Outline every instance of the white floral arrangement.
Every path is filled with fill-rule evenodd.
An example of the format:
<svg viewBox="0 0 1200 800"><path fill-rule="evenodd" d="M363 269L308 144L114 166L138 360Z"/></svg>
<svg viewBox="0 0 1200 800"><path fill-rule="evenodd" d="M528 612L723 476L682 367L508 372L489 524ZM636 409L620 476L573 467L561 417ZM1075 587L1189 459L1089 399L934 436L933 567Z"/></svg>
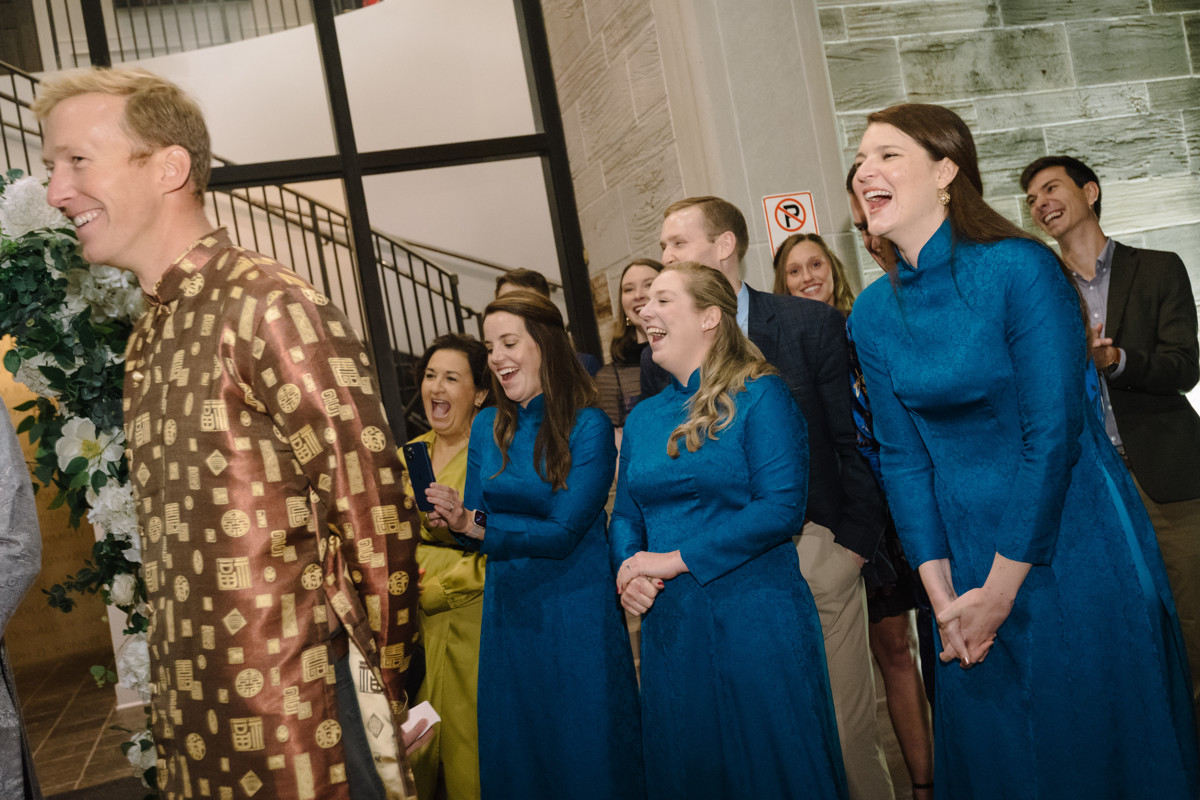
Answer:
<svg viewBox="0 0 1200 800"><path fill-rule="evenodd" d="M138 281L127 271L83 261L74 229L62 214L47 203L44 182L12 170L0 177L0 335L12 335L15 346L4 356L4 366L38 398L15 409L30 412L17 428L36 445L35 483L56 492L51 508L67 505L74 527L86 516L99 533L91 558L79 572L46 591L50 604L67 612L75 606L71 593L100 593L106 603L127 614L126 640L118 656L119 686L137 690L144 701L149 701L149 656L145 633L148 622L136 513L126 460L121 408L124 345L144 306ZM137 731L123 749L147 786L154 786L155 749L149 729ZM104 667L93 667L92 673L100 684L118 679Z"/></svg>

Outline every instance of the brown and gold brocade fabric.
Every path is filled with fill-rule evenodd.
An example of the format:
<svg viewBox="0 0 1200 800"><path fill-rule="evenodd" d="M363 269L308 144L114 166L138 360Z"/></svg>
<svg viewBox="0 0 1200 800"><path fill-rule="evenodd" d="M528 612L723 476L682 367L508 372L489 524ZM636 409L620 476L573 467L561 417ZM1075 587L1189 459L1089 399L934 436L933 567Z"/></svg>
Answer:
<svg viewBox="0 0 1200 800"><path fill-rule="evenodd" d="M130 339L126 355L125 422L149 598L153 721L161 788L166 798L348 798L329 640L343 624L372 664L398 718L404 710L403 676L416 635L416 512L403 490L405 479L367 354L342 312L306 282L274 260L235 246L222 228L199 241L166 271Z"/></svg>

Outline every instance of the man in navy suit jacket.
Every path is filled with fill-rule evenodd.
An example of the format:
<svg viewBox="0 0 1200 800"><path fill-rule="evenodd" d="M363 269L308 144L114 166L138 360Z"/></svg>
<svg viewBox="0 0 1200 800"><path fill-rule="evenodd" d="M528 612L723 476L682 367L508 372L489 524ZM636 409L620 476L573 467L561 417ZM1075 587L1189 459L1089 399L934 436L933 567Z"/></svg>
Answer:
<svg viewBox="0 0 1200 800"><path fill-rule="evenodd" d="M1195 300L1185 265L1175 253L1128 247L1109 238L1099 224L1101 190L1097 175L1079 160L1064 155L1038 158L1023 171L1021 181L1034 222L1060 245L1061 253L1086 304L1094 335L1092 357L1104 378L1103 393L1107 432L1131 471L1156 532L1178 613L1192 673L1193 709L1200 725L1200 419L1185 395L1200 379L1200 357Z"/></svg>
<svg viewBox="0 0 1200 800"><path fill-rule="evenodd" d="M660 244L663 264L692 261L721 270L738 294L738 324L787 383L808 424L810 458L807 521L797 541L801 570L812 591L821 618L835 708L851 800L877 800L894 796L878 733L875 709L875 696L861 567L877 550L884 527L884 500L868 465L857 448L851 407L850 370L844 318L836 309L817 301L756 291L741 281L742 261L749 245L745 218L735 206L717 197L692 197L673 204L665 211ZM670 383L670 376L653 362L650 347L642 355L642 396L654 395Z"/></svg>

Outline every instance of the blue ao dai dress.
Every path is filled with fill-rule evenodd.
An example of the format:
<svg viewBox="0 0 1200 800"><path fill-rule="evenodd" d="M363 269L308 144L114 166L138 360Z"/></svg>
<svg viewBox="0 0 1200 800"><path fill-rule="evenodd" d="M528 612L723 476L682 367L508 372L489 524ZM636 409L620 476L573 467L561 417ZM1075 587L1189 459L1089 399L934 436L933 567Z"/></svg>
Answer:
<svg viewBox="0 0 1200 800"><path fill-rule="evenodd" d="M635 407L626 422L610 542L614 569L638 551L667 552L678 549L690 571L668 581L643 619L641 637L642 706L648 798L845 798L846 788L818 615L810 592L801 575L792 538L803 526L807 491L808 453L806 425L782 379L762 376L736 395L737 412L732 424L692 453L681 444L678 459L667 456L668 435L687 418L686 404L699 387L698 370L685 387L677 382Z"/></svg>
<svg viewBox="0 0 1200 800"><path fill-rule="evenodd" d="M606 414L598 408L579 409L570 439L572 462L565 489L555 491L534 469L534 442L544 414L541 394L518 410L518 420L506 467L493 434L496 408L483 409L475 418L470 439L464 500L466 507L489 514L482 551L487 557L479 663L478 698L481 791L483 800L549 798L606 800L643 797L643 784L637 688L628 638L607 555L604 509L616 461L613 428Z"/></svg>
<svg viewBox="0 0 1200 800"><path fill-rule="evenodd" d="M917 269L901 261L895 288L884 277L862 292L849 321L871 400L886 492L904 547L914 564L947 557L958 594L984 584L996 553L1033 565L985 661L965 671L956 663L936 667L935 782L938 797L1007 800L1016 798L1189 800L1197 797L1197 748L1178 621L1153 530L1126 470L1090 404L1085 387L1086 339L1078 298L1047 247L1021 238L981 245L953 239L948 221L920 250Z"/></svg>

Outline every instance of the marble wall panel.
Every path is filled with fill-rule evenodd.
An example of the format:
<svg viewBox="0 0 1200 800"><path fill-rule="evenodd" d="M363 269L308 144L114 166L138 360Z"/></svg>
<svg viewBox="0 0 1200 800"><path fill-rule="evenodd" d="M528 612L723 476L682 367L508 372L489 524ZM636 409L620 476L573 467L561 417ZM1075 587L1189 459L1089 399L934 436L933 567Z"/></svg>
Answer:
<svg viewBox="0 0 1200 800"><path fill-rule="evenodd" d="M1074 84L1064 29L1060 26L989 30L900 39L899 53L909 98L915 101L934 102L992 94L1069 88Z"/></svg>
<svg viewBox="0 0 1200 800"><path fill-rule="evenodd" d="M1159 13L1200 11L1200 0L1152 0L1153 9L1155 13Z"/></svg>
<svg viewBox="0 0 1200 800"><path fill-rule="evenodd" d="M998 0L1004 25L1023 25L1070 20L1080 20L1150 13L1150 0Z"/></svg>
<svg viewBox="0 0 1200 800"><path fill-rule="evenodd" d="M630 236L630 258L645 257L658 259L661 255L659 242L664 210L672 203L683 198L685 194L677 153L673 142L643 160L644 167L632 175L620 186L625 214L625 224Z"/></svg>
<svg viewBox="0 0 1200 800"><path fill-rule="evenodd" d="M632 44L627 63L634 104L635 113L639 118L653 108L666 102L667 95L656 30L652 24L647 26Z"/></svg>
<svg viewBox="0 0 1200 800"><path fill-rule="evenodd" d="M914 2L906 2L848 6L843 10L847 35L852 39L895 36L932 34L943 31L974 30L997 27L1000 23L997 0L918 0Z"/></svg>
<svg viewBox="0 0 1200 800"><path fill-rule="evenodd" d="M601 30L601 36L604 42L606 54L610 62L615 61L652 22L652 16L650 4L644 0L625 0L610 18L604 24Z"/></svg>
<svg viewBox="0 0 1200 800"><path fill-rule="evenodd" d="M1140 80L1188 75L1191 71L1185 41L1182 18L1176 15L1134 17L1067 24L1067 30L1074 73L1079 85L1106 84L1118 81Z"/></svg>
<svg viewBox="0 0 1200 800"><path fill-rule="evenodd" d="M1183 17L1183 21L1186 39L1190 53L1191 65L1193 73L1200 73L1200 14L1193 14Z"/></svg>
<svg viewBox="0 0 1200 800"><path fill-rule="evenodd" d="M566 108L576 103L586 88L599 79L606 65L602 40L596 38L583 49L578 58L566 65L560 66L556 60L552 59L560 108Z"/></svg>
<svg viewBox="0 0 1200 800"><path fill-rule="evenodd" d="M1200 77L1190 77L1161 81L1155 81L1147 84L1150 106L1153 111L1158 112L1200 108Z"/></svg>
<svg viewBox="0 0 1200 800"><path fill-rule="evenodd" d="M588 255L589 269L593 273L624 258L630 252L630 245L620 191L614 187L603 194L601 198L579 211L580 223Z"/></svg>
<svg viewBox="0 0 1200 800"><path fill-rule="evenodd" d="M843 44L830 44L826 46L827 63L836 107L839 111L854 109L875 110L902 101L905 96L901 77L900 58L895 40L881 39Z"/></svg>
<svg viewBox="0 0 1200 800"><path fill-rule="evenodd" d="M1127 232L1194 224L1200 217L1200 176L1192 174L1187 176L1165 177L1139 181L1104 181L1103 210L1104 229L1112 236Z"/></svg>
<svg viewBox="0 0 1200 800"><path fill-rule="evenodd" d="M605 153L611 153L637 124L631 88L625 63L616 63L609 66L593 80L580 97L578 103L583 139L589 157L604 160Z"/></svg>
<svg viewBox="0 0 1200 800"><path fill-rule="evenodd" d="M1200 172L1200 111L1191 110L1182 112L1181 115L1188 144L1190 168L1193 173Z"/></svg>
<svg viewBox="0 0 1200 800"><path fill-rule="evenodd" d="M1008 131L975 134L975 140L980 163L985 197L1011 195L1020 191L1019 178L1025 166L1037 158L1047 155L1045 142L1041 130L1036 128L1024 128Z"/></svg>
<svg viewBox="0 0 1200 800"><path fill-rule="evenodd" d="M554 68L557 74L568 68L579 56L587 46L589 41L583 0L543 0L542 9Z"/></svg>
<svg viewBox="0 0 1200 800"><path fill-rule="evenodd" d="M1140 82L1128 84L1037 93L1026 93L976 98L974 102L978 117L976 131L1031 127L1080 120L1149 112L1150 100L1146 84Z"/></svg>
<svg viewBox="0 0 1200 800"><path fill-rule="evenodd" d="M1177 253L1184 262L1188 269L1193 291L1200 289L1200 223L1190 224L1146 231L1144 235L1145 246L1150 249L1161 250Z"/></svg>
<svg viewBox="0 0 1200 800"><path fill-rule="evenodd" d="M1188 155L1182 119L1178 114L1160 115L1151 114L1046 127L1046 147L1050 153L1072 155L1086 162L1106 181L1129 180L1189 172Z"/></svg>
<svg viewBox="0 0 1200 800"><path fill-rule="evenodd" d="M819 12L819 19L824 43L844 41L847 37L847 33L845 17L841 8L822 8Z"/></svg>

